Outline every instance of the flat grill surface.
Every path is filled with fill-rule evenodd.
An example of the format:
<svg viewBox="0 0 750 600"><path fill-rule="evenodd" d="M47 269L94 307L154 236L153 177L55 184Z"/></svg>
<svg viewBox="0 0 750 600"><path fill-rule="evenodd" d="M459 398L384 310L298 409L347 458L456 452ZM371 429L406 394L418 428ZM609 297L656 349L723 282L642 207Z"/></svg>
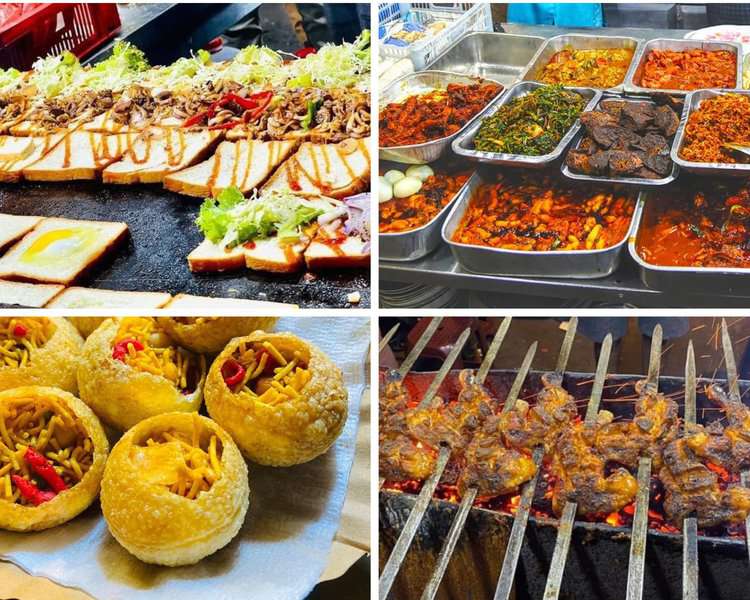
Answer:
<svg viewBox="0 0 750 600"><path fill-rule="evenodd" d="M311 277L303 271L287 277L247 270L226 273L194 274L188 269L187 256L204 238L194 223L201 200L170 192L157 185L106 185L99 182L81 182L25 182L17 184L0 184L0 213L127 222L130 234L128 240L109 254L75 284L94 288L130 291L154 291L216 297L232 297L298 304L302 307L348 307L347 294L357 291L361 294L360 308L370 306L369 269L344 270L316 273Z"/></svg>

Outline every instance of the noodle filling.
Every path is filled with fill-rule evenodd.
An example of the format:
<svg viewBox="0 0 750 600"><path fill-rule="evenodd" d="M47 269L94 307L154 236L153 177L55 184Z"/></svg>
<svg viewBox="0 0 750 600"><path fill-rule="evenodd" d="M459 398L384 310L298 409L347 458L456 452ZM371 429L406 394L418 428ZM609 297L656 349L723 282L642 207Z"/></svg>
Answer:
<svg viewBox="0 0 750 600"><path fill-rule="evenodd" d="M54 333L56 328L53 322L46 318L32 318L0 317L0 355L2 359L0 363L0 368L7 367L16 368L26 366L31 362L33 351L42 347L47 343Z"/></svg>

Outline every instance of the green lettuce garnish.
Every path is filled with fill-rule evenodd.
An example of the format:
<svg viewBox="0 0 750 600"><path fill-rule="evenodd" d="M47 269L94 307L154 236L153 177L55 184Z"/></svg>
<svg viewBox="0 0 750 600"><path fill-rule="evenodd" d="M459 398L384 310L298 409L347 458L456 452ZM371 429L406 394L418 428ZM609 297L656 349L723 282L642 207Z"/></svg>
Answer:
<svg viewBox="0 0 750 600"><path fill-rule="evenodd" d="M31 82L41 94L47 97L56 96L73 85L74 78L82 69L77 57L67 50L60 54L39 59L33 63L32 68Z"/></svg>
<svg viewBox="0 0 750 600"><path fill-rule="evenodd" d="M143 52L135 46L127 42L119 41L114 44L112 55L108 58L98 63L89 69L84 69L76 73L74 85L80 88L98 90L108 89L113 90L120 90L138 80L150 66Z"/></svg>
<svg viewBox="0 0 750 600"><path fill-rule="evenodd" d="M6 69L0 69L0 93L13 89L21 82L21 72L13 67Z"/></svg>
<svg viewBox="0 0 750 600"><path fill-rule="evenodd" d="M252 83L282 83L284 79L283 58L276 52L266 47L251 45L239 51L225 69L221 71L220 76L224 79L235 81L244 85Z"/></svg>
<svg viewBox="0 0 750 600"><path fill-rule="evenodd" d="M230 248L254 240L268 238L275 233L282 242L291 243L299 239L302 227L336 206L324 199L310 199L299 196L288 190L273 191L247 200L235 186L222 191L216 199L206 199L201 207L196 223L208 241Z"/></svg>
<svg viewBox="0 0 750 600"><path fill-rule="evenodd" d="M216 79L217 65L212 62L210 52L200 49L189 58L184 57L177 60L168 66L150 69L147 79L153 85L173 90L196 86L211 79Z"/></svg>

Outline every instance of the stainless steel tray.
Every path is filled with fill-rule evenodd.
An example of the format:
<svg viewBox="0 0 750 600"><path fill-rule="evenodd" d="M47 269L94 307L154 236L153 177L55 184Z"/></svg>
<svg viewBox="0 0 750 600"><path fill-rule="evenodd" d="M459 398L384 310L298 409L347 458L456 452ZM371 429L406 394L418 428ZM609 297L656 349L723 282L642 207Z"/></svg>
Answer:
<svg viewBox="0 0 750 600"><path fill-rule="evenodd" d="M544 37L488 32L468 32L432 62L428 68L482 77L496 81L507 87L519 81L521 75L525 72L530 61L545 41Z"/></svg>
<svg viewBox="0 0 750 600"><path fill-rule="evenodd" d="M686 171L704 175L719 175L747 177L750 173L750 164L726 163L705 163L688 161L680 158L679 153L684 140L686 124L691 113L699 109L701 102L708 98L712 98L727 93L732 93L750 96L750 90L706 90L694 91L687 95L679 127L672 146L671 155L672 161Z"/></svg>
<svg viewBox="0 0 750 600"><path fill-rule="evenodd" d="M750 269L734 268L700 267L690 266L684 267L662 266L654 265L644 260L637 252L637 238L648 200L648 193L643 193L639 198L628 242L628 250L631 257L638 266L641 281L649 288L662 291L706 292L706 287L710 288L711 293L743 296L750 293Z"/></svg>
<svg viewBox="0 0 750 600"><path fill-rule="evenodd" d="M580 120L576 120L570 129L560 141L554 151L545 155L535 156L480 151L474 148L474 139L481 125L483 119L491 116L507 103L545 85L535 82L528 81L517 83L496 99L468 126L462 129L453 141L452 146L454 153L482 163L537 168L545 167L559 158L580 128ZM583 111L591 110L597 103L602 92L589 88L566 87L565 89L577 92L589 101Z"/></svg>
<svg viewBox="0 0 750 600"><path fill-rule="evenodd" d="M632 177L596 176L582 174L572 171L564 160L561 166L561 172L568 178L581 181L591 181L601 183L607 183L631 185L642 187L649 187L665 185L672 182L677 178L679 171L679 167L672 157L673 166L671 172L668 176L658 179L651 179ZM624 96L610 96L601 99L596 108L597 110L604 100L619 100L639 102L645 102L656 105L656 103L645 98ZM582 128L576 136L571 145L569 151L577 149L585 134ZM673 151L674 143L677 134L675 134L670 151Z"/></svg>
<svg viewBox="0 0 750 600"><path fill-rule="evenodd" d="M445 71L429 70L405 75L393 82L380 94L379 109L390 103L404 101L409 95L424 93L436 89L445 89L449 83L472 84L477 83L481 78ZM452 135L418 144L379 148L379 159L409 164L422 164L436 161L450 147L451 141L473 123L484 111L480 111L465 124L463 128ZM496 98L501 96L505 90L504 87Z"/></svg>
<svg viewBox="0 0 750 600"><path fill-rule="evenodd" d="M423 257L435 250L440 243L442 226L451 209L456 201L467 187L469 187L474 179L478 179L479 175L475 172L459 190L456 194L431 221L419 228L404 233L379 233L379 255L381 259L393 261L412 261Z"/></svg>
<svg viewBox="0 0 750 600"><path fill-rule="evenodd" d="M637 38L622 36L613 36L578 34L567 34L549 38L532 59L527 68L521 76L521 81L538 81L536 78L549 63L553 56L567 46L580 50L620 48L632 49L634 53L629 66L620 84L609 88L591 88L600 90L615 91L621 91L630 72L634 68L637 51L643 40Z"/></svg>
<svg viewBox="0 0 750 600"><path fill-rule="evenodd" d="M727 50L735 52L737 65L735 83L735 88L742 88L742 47L739 43L729 42L707 41L678 39L658 38L646 42L641 45L634 58L633 66L630 71L625 83L625 92L647 93L662 92L677 96L685 96L692 90L684 90L664 89L641 87L640 83L645 62L650 52L655 49L681 51L691 49L714 50Z"/></svg>
<svg viewBox="0 0 750 600"><path fill-rule="evenodd" d="M476 189L483 181L475 174L468 186L464 188L455 203L442 228L442 237L451 250L457 262L465 269L475 273L488 275L588 279L603 278L614 272L619 265L621 255L633 229L633 221L621 242L609 248L598 250L578 250L532 251L506 250L458 243L451 240Z"/></svg>

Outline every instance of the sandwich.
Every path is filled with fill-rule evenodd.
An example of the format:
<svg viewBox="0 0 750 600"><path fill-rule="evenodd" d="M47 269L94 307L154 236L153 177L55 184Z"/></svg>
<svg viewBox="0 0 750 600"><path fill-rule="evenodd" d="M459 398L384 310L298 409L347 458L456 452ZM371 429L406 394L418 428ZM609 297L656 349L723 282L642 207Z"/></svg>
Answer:
<svg viewBox="0 0 750 600"><path fill-rule="evenodd" d="M0 214L0 250L4 249L22 237L34 228L39 222L43 220L43 217L27 216L22 216L6 214Z"/></svg>
<svg viewBox="0 0 750 600"><path fill-rule="evenodd" d="M0 260L0 278L15 279L64 284L69 285L86 270L90 268L103 256L125 238L128 230L127 224L116 222L80 221L61 218L47 218L12 247Z"/></svg>
<svg viewBox="0 0 750 600"><path fill-rule="evenodd" d="M137 138L137 134L122 134L110 135L80 131L75 131L66 135L64 139L38 161L23 169L22 174L27 180L42 181L61 181L85 179L96 179L103 169L120 158L125 152L131 149Z"/></svg>
<svg viewBox="0 0 750 600"><path fill-rule="evenodd" d="M305 264L310 271L332 268L353 268L370 266L370 231L369 227L370 211L370 193L365 193L345 199L343 206L336 210L318 217L318 229L304 253Z"/></svg>
<svg viewBox="0 0 750 600"><path fill-rule="evenodd" d="M284 273L300 270L304 265L303 253L314 234L317 226L316 219L321 215L340 207L341 203L333 199L322 197L306 197L288 191L273 191L262 194L255 194L247 200L237 188L228 188L221 193L217 199L207 199L202 205L196 222L207 240L187 257L192 271L227 270L241 268L244 257L244 266L256 270Z"/></svg>
<svg viewBox="0 0 750 600"><path fill-rule="evenodd" d="M171 294L158 292L139 292L106 290L81 287L69 287L46 306L50 308L83 309L96 308L136 308L141 309L162 308L172 299Z"/></svg>
<svg viewBox="0 0 750 600"><path fill-rule="evenodd" d="M348 139L336 144L315 144L308 142L303 143L292 157L285 161L263 187L263 191L271 191L288 189L303 195L320 195L340 199L366 190L370 180L370 171L369 138L363 139Z"/></svg>
<svg viewBox="0 0 750 600"><path fill-rule="evenodd" d="M296 145L295 141L273 141L267 142L245 139L234 142L223 141L218 147L214 155L204 162L165 177L164 184L167 189L188 195L202 197L217 197L221 191L230 187L237 187L242 193L247 193L261 185L269 177L276 167L290 156Z"/></svg>
<svg viewBox="0 0 750 600"><path fill-rule="evenodd" d="M0 280L0 305L15 305L27 307L40 308L46 305L65 288L63 285L55 284L35 284Z"/></svg>
<svg viewBox="0 0 750 600"><path fill-rule="evenodd" d="M21 180L23 169L37 162L57 145L64 137L64 132L54 134L47 134L41 137L24 137L0 136L0 182L15 182Z"/></svg>
<svg viewBox="0 0 750 600"><path fill-rule="evenodd" d="M159 183L167 175L185 168L199 160L212 150L222 134L218 131L201 130L193 131L152 127L142 133L133 143L120 160L111 164L104 169L102 176L105 183L129 184L134 183Z"/></svg>

